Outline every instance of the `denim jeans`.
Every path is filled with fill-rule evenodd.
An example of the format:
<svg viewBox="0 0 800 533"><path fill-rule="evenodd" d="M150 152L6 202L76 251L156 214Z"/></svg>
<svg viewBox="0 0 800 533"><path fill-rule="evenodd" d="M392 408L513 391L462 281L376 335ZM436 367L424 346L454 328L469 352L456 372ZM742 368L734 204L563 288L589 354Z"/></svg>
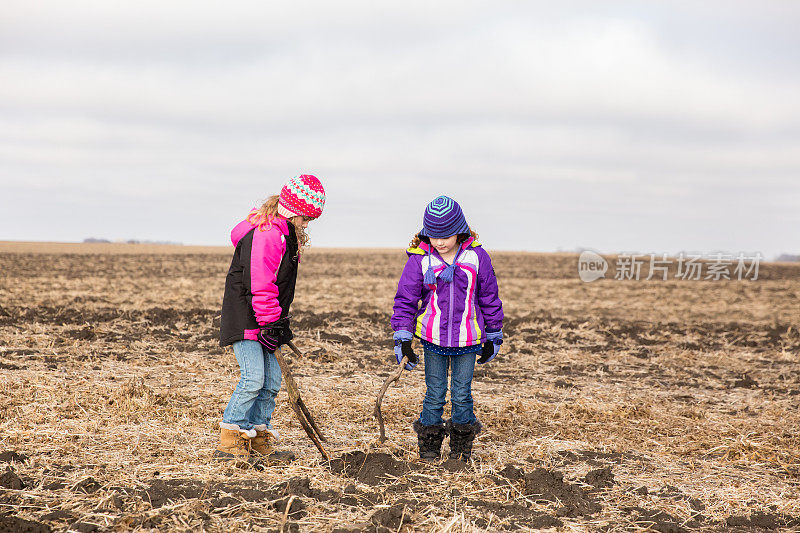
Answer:
<svg viewBox="0 0 800 533"><path fill-rule="evenodd" d="M248 430L257 425L266 425L268 429L272 428L271 420L275 405L275 399L280 389L282 378L281 370L273 353L268 352L259 342L251 340L244 340L233 343L233 348L241 373L241 377L230 399L223 416L223 422L238 425L241 429Z"/></svg>
<svg viewBox="0 0 800 533"><path fill-rule="evenodd" d="M424 364L426 388L422 412L419 420L422 425L427 426L441 424L448 385L448 370L451 370L451 414L453 423L464 424L471 424L475 422L476 418L473 411L473 401L471 387L476 358L475 353L453 356L439 355L424 349Z"/></svg>

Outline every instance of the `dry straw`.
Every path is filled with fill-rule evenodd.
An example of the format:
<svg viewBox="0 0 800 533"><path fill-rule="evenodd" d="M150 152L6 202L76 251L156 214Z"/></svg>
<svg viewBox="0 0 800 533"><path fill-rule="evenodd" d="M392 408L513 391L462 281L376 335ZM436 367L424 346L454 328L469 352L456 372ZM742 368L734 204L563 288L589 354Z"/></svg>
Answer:
<svg viewBox="0 0 800 533"><path fill-rule="evenodd" d="M476 412L486 428L475 444L476 462L464 471L417 463L415 439L410 428L425 392L421 366L388 390L382 405L388 440L380 445L373 409L378 388L393 368L388 321L394 287L403 261L402 253L351 253L312 251L303 262L294 309L297 343L306 357L291 359L304 398L328 437L327 449L335 458L351 452L385 453L394 463L411 469L390 472L377 487L326 466L293 417L282 391L274 419L286 445L300 456L292 465L255 470L210 461L221 413L239 374L231 353L216 346L215 323L228 256L224 253L82 255L1 253L0 312L0 451L27 455L6 465L26 486L0 493L0 511L16 518L76 529L210 531L331 531L335 529L454 532L539 529L545 516L559 521L561 531L641 531L671 523L688 530L710 531L756 519L789 529L800 514L800 396L799 269L763 270L765 280L750 283L602 282L584 285L574 275L571 255L501 254L494 260L506 309L506 343L497 361L477 370L474 386ZM536 468L563 475L565 487L583 492L600 510L585 514L564 512L564 501L536 496L529 491ZM588 483L587 473L610 466L614 482L598 489ZM530 477L515 478L509 464Z"/></svg>

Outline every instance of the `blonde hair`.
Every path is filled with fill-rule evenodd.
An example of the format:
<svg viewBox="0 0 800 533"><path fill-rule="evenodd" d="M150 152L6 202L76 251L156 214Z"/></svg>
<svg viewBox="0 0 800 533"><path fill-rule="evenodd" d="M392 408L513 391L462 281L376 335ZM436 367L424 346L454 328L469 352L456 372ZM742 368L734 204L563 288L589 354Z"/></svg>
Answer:
<svg viewBox="0 0 800 533"><path fill-rule="evenodd" d="M470 237L474 238L477 242L478 238L478 234L470 228L469 235L465 234L458 234L458 244L462 243ZM410 243L410 248L417 248L422 241L422 237L421 237L419 233L415 234ZM427 236L425 239L429 239Z"/></svg>
<svg viewBox="0 0 800 533"><path fill-rule="evenodd" d="M264 231L272 226L273 219L280 217L278 210L279 195L272 195L260 207L251 211L247 218L248 222L258 227L259 231ZM300 224L293 219L297 217L293 217L289 219L293 224L298 243L298 255L303 252L305 248L310 243L310 237L305 231Z"/></svg>

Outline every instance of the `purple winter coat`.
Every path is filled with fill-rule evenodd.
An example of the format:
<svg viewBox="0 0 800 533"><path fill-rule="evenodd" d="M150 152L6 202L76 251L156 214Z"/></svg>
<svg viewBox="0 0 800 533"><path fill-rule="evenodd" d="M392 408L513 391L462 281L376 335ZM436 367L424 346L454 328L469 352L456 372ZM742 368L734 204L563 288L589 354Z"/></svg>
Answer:
<svg viewBox="0 0 800 533"><path fill-rule="evenodd" d="M443 347L462 347L485 343L485 328L501 329L504 316L495 275L489 254L471 237L461 245L452 282L438 281L438 275L447 265L435 249L428 253L430 245L423 243L407 251L409 257L399 281L394 303L391 324L394 331L403 330L411 332L419 338ZM437 285L424 285L424 273L430 266L437 276Z"/></svg>

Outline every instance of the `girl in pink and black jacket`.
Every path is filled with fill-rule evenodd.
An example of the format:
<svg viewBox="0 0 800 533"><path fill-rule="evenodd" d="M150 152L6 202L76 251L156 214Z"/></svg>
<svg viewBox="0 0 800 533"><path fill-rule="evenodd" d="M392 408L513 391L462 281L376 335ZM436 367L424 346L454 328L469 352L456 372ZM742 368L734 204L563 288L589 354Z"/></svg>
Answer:
<svg viewBox="0 0 800 533"><path fill-rule="evenodd" d="M474 414L471 387L475 363L484 364L495 358L502 343L503 307L498 295L497 282L490 257L477 241L477 236L469 227L458 203L446 196L440 196L427 205L423 219L423 228L414 238L408 251L408 259L398 284L391 321L394 334L396 361L401 362L403 356L408 358L407 370L413 369L419 361L411 346L414 335L421 340L425 359L426 392L420 417L412 425L418 436L421 459L432 460L439 459L441 445L446 434L450 435L450 457L468 462L471 456L472 442L482 426ZM451 419L446 422L442 419L448 385L448 370L451 374Z"/></svg>
<svg viewBox="0 0 800 533"><path fill-rule="evenodd" d="M300 252L308 239L305 230L309 223L321 215L325 200L324 187L314 175L300 175L289 180L278 195L271 196L260 208L254 210L232 230L231 239L235 249L226 280L221 317L220 346L232 345L241 373L241 377L226 407L220 427L220 443L213 457L224 460L237 459L248 461L267 458L273 461L291 461L294 454L274 451L271 442L277 439L277 433L272 428L271 420L282 379L281 371L274 354L275 349L293 338L289 324L289 309L293 299Z"/></svg>

